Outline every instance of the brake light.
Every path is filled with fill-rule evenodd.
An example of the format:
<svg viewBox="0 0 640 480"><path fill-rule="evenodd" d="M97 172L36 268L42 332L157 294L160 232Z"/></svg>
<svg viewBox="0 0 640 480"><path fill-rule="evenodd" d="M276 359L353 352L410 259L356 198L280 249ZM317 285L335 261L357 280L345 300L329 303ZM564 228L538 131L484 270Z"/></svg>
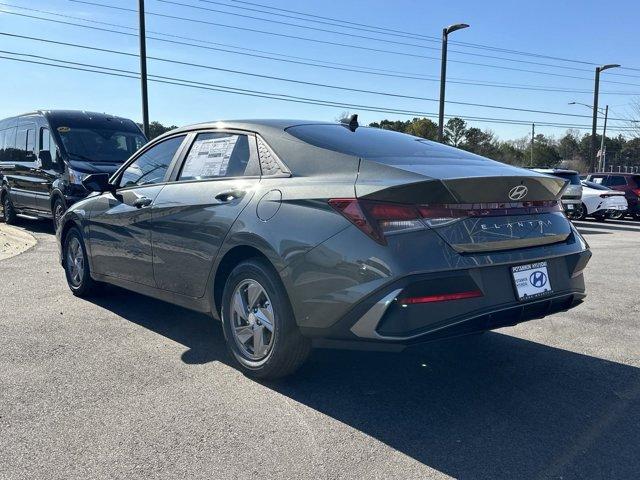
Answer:
<svg viewBox="0 0 640 480"><path fill-rule="evenodd" d="M514 215L523 215L556 212L560 212L561 208L558 200L548 201L537 201L502 203L467 204L414 205L350 198L329 199L328 204L345 217L366 234L381 244L386 244L384 233L404 231L432 227L440 227L465 218L474 217L492 217Z"/></svg>
<svg viewBox="0 0 640 480"><path fill-rule="evenodd" d="M639 198L640 196L640 188L636 189L634 189L633 191Z"/></svg>
<svg viewBox="0 0 640 480"><path fill-rule="evenodd" d="M480 290L471 290L471 291L434 295L411 297L399 299L399 303L403 306L412 304L429 303L474 298L482 297L483 295Z"/></svg>

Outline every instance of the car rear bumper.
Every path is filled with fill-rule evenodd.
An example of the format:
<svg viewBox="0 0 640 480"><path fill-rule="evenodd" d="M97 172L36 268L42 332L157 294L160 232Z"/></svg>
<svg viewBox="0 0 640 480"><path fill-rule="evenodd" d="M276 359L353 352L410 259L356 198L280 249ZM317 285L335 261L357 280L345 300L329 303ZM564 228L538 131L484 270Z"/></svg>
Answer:
<svg viewBox="0 0 640 480"><path fill-rule="evenodd" d="M586 250L576 254L549 259L547 263L549 276L553 293L526 301L518 301L509 264L470 269L408 276L399 279L368 296L331 327L327 328L302 328L303 333L308 336L334 340L406 345L443 338L494 329L540 318L553 313L567 310L579 304L586 295L582 272L592 255ZM479 291L482 295L471 298L404 305L399 301L409 293L413 295L429 295L447 292L458 292Z"/></svg>

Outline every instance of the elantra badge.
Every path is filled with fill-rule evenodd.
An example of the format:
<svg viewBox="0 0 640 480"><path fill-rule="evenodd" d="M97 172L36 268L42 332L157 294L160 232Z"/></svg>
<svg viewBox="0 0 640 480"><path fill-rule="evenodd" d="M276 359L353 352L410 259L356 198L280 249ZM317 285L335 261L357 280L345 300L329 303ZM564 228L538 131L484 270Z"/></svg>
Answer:
<svg viewBox="0 0 640 480"><path fill-rule="evenodd" d="M517 201L522 199L526 196L528 192L528 188L526 186L522 185L517 185L519 186L514 187L510 190L508 195L511 200Z"/></svg>

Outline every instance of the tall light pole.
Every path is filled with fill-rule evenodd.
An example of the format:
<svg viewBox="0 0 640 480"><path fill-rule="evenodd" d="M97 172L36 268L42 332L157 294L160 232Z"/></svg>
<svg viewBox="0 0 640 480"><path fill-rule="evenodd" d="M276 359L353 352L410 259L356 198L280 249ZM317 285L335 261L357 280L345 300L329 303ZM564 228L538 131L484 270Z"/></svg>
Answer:
<svg viewBox="0 0 640 480"><path fill-rule="evenodd" d="M599 87L600 73L608 69L613 68L620 67L620 64L606 64L595 69L595 77L594 96L593 109L592 130L590 146L590 169L593 171L596 161L595 157L596 151L596 137L597 123L598 107Z"/></svg>
<svg viewBox="0 0 640 480"><path fill-rule="evenodd" d="M438 134L438 142L443 142L444 116L445 93L446 73L447 49L448 35L455 31L469 27L469 24L459 24L451 25L443 29L442 36L442 47L441 68L440 91L439 111Z"/></svg>
<svg viewBox="0 0 640 480"><path fill-rule="evenodd" d="M144 0L139 0L139 31L140 53L140 73L141 83L142 105L143 128L144 133L147 138L149 137L149 126L148 103L147 78L146 49L145 15L144 8Z"/></svg>

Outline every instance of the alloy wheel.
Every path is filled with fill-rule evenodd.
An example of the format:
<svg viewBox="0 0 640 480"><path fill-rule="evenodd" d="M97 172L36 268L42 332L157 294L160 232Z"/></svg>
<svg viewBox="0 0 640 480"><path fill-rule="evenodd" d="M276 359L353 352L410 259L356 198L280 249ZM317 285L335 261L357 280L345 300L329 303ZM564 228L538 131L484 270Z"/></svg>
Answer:
<svg viewBox="0 0 640 480"><path fill-rule="evenodd" d="M242 281L235 289L231 299L231 329L234 340L244 356L253 361L260 361L267 357L270 352L274 342L274 312L272 303L264 287L258 281L251 279Z"/></svg>
<svg viewBox="0 0 640 480"><path fill-rule="evenodd" d="M54 226L56 230L60 226L60 221L65 212L64 207L60 202L61 201L59 201L55 203L54 212Z"/></svg>
<svg viewBox="0 0 640 480"><path fill-rule="evenodd" d="M68 272L70 283L75 287L81 286L84 275L84 254L78 238L74 236L68 242L66 256L66 267Z"/></svg>

